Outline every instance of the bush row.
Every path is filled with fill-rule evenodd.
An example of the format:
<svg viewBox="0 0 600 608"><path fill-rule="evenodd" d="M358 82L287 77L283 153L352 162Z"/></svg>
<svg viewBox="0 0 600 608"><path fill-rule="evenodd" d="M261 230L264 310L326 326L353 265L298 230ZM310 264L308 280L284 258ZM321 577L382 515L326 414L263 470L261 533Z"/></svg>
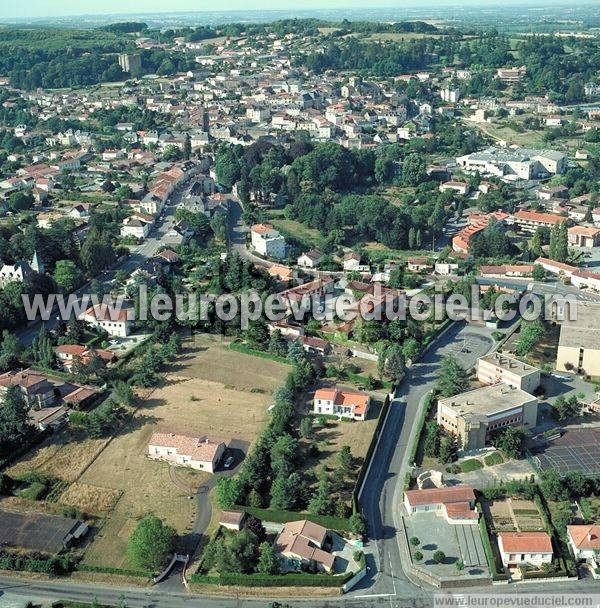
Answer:
<svg viewBox="0 0 600 608"><path fill-rule="evenodd" d="M243 511L262 520L277 523L284 523L301 519L305 519L331 530L351 532L350 520L346 518L326 515L320 515L290 511L276 510L245 506L237 506L233 507L238 510Z"/></svg>
<svg viewBox="0 0 600 608"><path fill-rule="evenodd" d="M77 570L81 571L120 575L147 578L152 578L153 573L149 571L125 569L110 567L97 566L79 563L77 567Z"/></svg>
<svg viewBox="0 0 600 608"><path fill-rule="evenodd" d="M229 586L266 587L290 587L294 586L307 587L340 587L353 577L353 572L343 576L335 576L324 574L292 573L281 575L251 574L230 574L218 576L213 576L198 574L192 574L187 578L191 583Z"/></svg>
<svg viewBox="0 0 600 608"><path fill-rule="evenodd" d="M13 553L5 551L0 551L0 570L22 571L58 575L65 574L72 571L76 567L76 562L72 556L67 554L56 556L49 556L45 554L36 552L26 553Z"/></svg>

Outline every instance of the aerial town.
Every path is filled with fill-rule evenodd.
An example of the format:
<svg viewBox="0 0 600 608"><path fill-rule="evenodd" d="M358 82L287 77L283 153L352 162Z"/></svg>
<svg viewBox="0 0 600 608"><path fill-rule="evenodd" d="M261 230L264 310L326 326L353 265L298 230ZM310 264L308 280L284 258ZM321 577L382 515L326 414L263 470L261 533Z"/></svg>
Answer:
<svg viewBox="0 0 600 608"><path fill-rule="evenodd" d="M1 20L0 34L0 607L119 608L389 606L431 606L435 594L600 594L600 17L593 3L570 9L553 5L544 19L520 4L514 13L431 18L338 16L200 20L193 16L119 16L37 22Z"/></svg>

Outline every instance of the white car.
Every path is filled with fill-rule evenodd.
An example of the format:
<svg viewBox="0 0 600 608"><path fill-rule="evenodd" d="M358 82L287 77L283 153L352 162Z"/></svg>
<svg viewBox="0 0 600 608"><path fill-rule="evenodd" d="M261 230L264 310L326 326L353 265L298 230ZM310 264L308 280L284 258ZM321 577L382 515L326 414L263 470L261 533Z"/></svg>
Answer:
<svg viewBox="0 0 600 608"><path fill-rule="evenodd" d="M225 469L229 469L233 463L234 462L234 458L233 456L229 456L225 461L224 463L224 467Z"/></svg>

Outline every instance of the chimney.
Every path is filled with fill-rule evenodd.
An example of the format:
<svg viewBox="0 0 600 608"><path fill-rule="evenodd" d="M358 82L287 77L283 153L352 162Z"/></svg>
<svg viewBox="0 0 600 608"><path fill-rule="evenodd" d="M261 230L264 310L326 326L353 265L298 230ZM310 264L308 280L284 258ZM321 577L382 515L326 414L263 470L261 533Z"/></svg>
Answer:
<svg viewBox="0 0 600 608"><path fill-rule="evenodd" d="M590 530L589 532L588 530L587 537L588 542L591 542L595 537Z"/></svg>

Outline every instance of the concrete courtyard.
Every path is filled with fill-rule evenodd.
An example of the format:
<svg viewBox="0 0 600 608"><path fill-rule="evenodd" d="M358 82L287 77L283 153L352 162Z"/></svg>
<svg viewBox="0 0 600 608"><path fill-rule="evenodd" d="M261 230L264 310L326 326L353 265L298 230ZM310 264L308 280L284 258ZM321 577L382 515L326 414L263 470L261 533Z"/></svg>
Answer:
<svg viewBox="0 0 600 608"><path fill-rule="evenodd" d="M472 577L490 576L478 526L474 525L448 524L442 516L437 515L433 512L412 514L404 519L406 529L409 542L412 537L417 537L421 543L417 546L410 545L412 552L420 551L423 555L423 559L415 565L440 578L453 578L457 576ZM446 556L444 561L439 564L434 561L433 556L436 551L442 551ZM456 565L461 559L464 564L464 569L459 573Z"/></svg>

